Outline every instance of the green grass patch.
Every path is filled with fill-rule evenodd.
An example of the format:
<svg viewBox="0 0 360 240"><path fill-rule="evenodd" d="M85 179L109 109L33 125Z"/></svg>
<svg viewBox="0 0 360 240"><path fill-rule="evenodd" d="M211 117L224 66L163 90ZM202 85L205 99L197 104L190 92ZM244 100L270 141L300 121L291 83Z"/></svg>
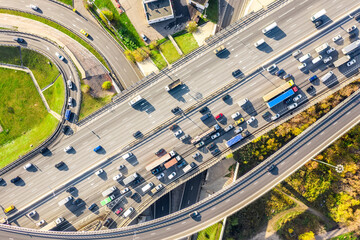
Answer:
<svg viewBox="0 0 360 240"><path fill-rule="evenodd" d="M153 50L150 52L150 56L154 63L157 67L160 70L166 67L167 65L166 61L164 59L158 50Z"/></svg>
<svg viewBox="0 0 360 240"><path fill-rule="evenodd" d="M0 46L0 61L1 63L5 63L17 65L21 65L20 52L20 48L18 47L12 47L4 46Z"/></svg>
<svg viewBox="0 0 360 240"><path fill-rule="evenodd" d="M170 39L167 37L164 38L159 40L157 40L158 45L160 45Z"/></svg>
<svg viewBox="0 0 360 240"><path fill-rule="evenodd" d="M0 9L0 13L3 13L10 14L27 18L35 20L41 22L62 32L66 34L72 38L77 41L92 53L106 68L110 71L110 70L104 58L89 44L84 40L64 27L52 21L46 19L39 16L32 15L32 14L14 11L12 10Z"/></svg>
<svg viewBox="0 0 360 240"><path fill-rule="evenodd" d="M107 96L102 98L95 98L89 94L83 92L82 95L81 107L79 115L79 121L92 113L96 110L100 108L105 105L111 101L112 95Z"/></svg>
<svg viewBox="0 0 360 240"><path fill-rule="evenodd" d="M111 22L114 26L119 32L119 34L123 36L122 42L130 49L135 49L138 47L145 46L145 45L138 33L126 14L127 13L122 13L121 15L115 7L111 0L96 0L95 3L99 9L105 8L109 9L113 14L113 19ZM94 13L98 14L95 10Z"/></svg>
<svg viewBox="0 0 360 240"><path fill-rule="evenodd" d="M185 33L185 34L175 37L174 38L174 39L178 45L181 50L185 55L191 52L197 48L199 47L199 46L194 37L192 33Z"/></svg>
<svg viewBox="0 0 360 240"><path fill-rule="evenodd" d="M21 52L23 63L23 65L27 67L31 70L41 89L45 87L54 81L59 74L59 71L55 65L47 58L41 54L37 52L27 49L22 48Z"/></svg>
<svg viewBox="0 0 360 240"><path fill-rule="evenodd" d="M163 54L169 63L172 63L179 59L181 57L175 48L170 40L169 40L160 45L160 49Z"/></svg>
<svg viewBox="0 0 360 240"><path fill-rule="evenodd" d="M58 120L48 113L30 77L26 72L0 68L0 77L3 81L0 81L0 95L3 99L0 103L0 123L4 131L0 133L0 167L3 167L15 160L21 155L31 150L30 144L35 146L39 145L44 140L53 132L56 127Z"/></svg>
<svg viewBox="0 0 360 240"><path fill-rule="evenodd" d="M223 222L219 222L203 230L198 233L197 240L219 240L220 235Z"/></svg>
<svg viewBox="0 0 360 240"><path fill-rule="evenodd" d="M211 21L215 23L219 22L218 21L218 0L210 0L208 1L209 5L208 8L206 10L206 18Z"/></svg>
<svg viewBox="0 0 360 240"><path fill-rule="evenodd" d="M57 0L71 6L73 6L73 0Z"/></svg>
<svg viewBox="0 0 360 240"><path fill-rule="evenodd" d="M51 87L47 88L43 93L51 109L61 115L61 111L65 100L65 88L62 75L61 74Z"/></svg>
<svg viewBox="0 0 360 240"><path fill-rule="evenodd" d="M358 240L360 236L360 235L353 232L348 232L350 233L346 233L330 239L331 240Z"/></svg>

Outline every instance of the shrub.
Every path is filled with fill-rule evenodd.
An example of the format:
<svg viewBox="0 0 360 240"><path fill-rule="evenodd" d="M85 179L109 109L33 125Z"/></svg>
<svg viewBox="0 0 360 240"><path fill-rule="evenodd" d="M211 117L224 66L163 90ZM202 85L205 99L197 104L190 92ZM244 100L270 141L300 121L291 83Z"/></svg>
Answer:
<svg viewBox="0 0 360 240"><path fill-rule="evenodd" d="M112 21L114 17L114 16L113 12L106 8L102 8L104 9L101 9L101 11L106 17L109 21Z"/></svg>
<svg viewBox="0 0 360 240"><path fill-rule="evenodd" d="M135 59L133 55L131 50L125 50L124 53L126 57L129 61L135 62Z"/></svg>
<svg viewBox="0 0 360 240"><path fill-rule="evenodd" d="M157 49L159 44L158 43L157 41L153 41L149 44L149 48L152 50L153 50Z"/></svg>
<svg viewBox="0 0 360 240"><path fill-rule="evenodd" d="M89 93L91 89L91 87L89 85L85 84L81 86L81 91L85 93Z"/></svg>
<svg viewBox="0 0 360 240"><path fill-rule="evenodd" d="M112 85L113 84L109 81L105 81L102 85L102 87L104 90L108 90L111 89Z"/></svg>
<svg viewBox="0 0 360 240"><path fill-rule="evenodd" d="M190 21L186 27L186 30L190 33L196 32L198 27L197 23L195 21L191 21L191 23Z"/></svg>

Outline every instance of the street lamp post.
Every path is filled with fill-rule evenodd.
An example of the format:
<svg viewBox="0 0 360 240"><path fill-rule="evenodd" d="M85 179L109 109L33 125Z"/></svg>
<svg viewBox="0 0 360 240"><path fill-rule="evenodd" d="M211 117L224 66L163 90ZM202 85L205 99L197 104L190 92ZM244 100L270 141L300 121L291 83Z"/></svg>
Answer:
<svg viewBox="0 0 360 240"><path fill-rule="evenodd" d="M345 170L344 169L343 165L340 164L336 165L336 166L322 161L314 159L313 157L311 160L324 164L335 169L336 172L341 173Z"/></svg>

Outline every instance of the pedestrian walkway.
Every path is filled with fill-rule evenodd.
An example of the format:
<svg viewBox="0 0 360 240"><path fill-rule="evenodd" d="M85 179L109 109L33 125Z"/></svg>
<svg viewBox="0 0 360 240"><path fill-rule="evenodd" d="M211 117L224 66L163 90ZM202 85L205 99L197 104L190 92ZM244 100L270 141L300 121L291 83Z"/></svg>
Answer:
<svg viewBox="0 0 360 240"><path fill-rule="evenodd" d="M181 50L174 39L171 35L168 35L168 37L172 43L179 54L179 55L183 55L182 51Z"/></svg>

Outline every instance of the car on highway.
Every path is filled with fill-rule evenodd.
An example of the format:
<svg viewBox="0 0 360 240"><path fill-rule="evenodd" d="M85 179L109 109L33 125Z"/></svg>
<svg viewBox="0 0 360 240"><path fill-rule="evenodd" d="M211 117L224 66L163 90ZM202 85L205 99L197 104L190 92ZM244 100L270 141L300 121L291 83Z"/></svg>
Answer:
<svg viewBox="0 0 360 240"><path fill-rule="evenodd" d="M113 219L109 217L109 218L106 219L103 225L103 226L107 227L111 225L113 223Z"/></svg>
<svg viewBox="0 0 360 240"><path fill-rule="evenodd" d="M59 59L63 61L65 58L57 52L55 52L55 54Z"/></svg>
<svg viewBox="0 0 360 240"><path fill-rule="evenodd" d="M351 26L351 27L347 29L348 34L349 33L357 29L356 25L355 25Z"/></svg>
<svg viewBox="0 0 360 240"><path fill-rule="evenodd" d="M156 178L160 180L161 179L166 175L163 173L161 173L155 177L158 177Z"/></svg>
<svg viewBox="0 0 360 240"><path fill-rule="evenodd" d="M126 165L122 164L121 165L120 164L118 168L117 168L119 171L125 168L125 166Z"/></svg>
<svg viewBox="0 0 360 240"><path fill-rule="evenodd" d="M73 84L71 80L68 80L67 83L69 89L72 89L73 88Z"/></svg>
<svg viewBox="0 0 360 240"><path fill-rule="evenodd" d="M98 152L103 149L101 145L99 145L92 150L97 153Z"/></svg>
<svg viewBox="0 0 360 240"><path fill-rule="evenodd" d="M302 97L302 96L303 95L299 94L293 98L294 103L295 102L299 101Z"/></svg>
<svg viewBox="0 0 360 240"><path fill-rule="evenodd" d="M316 29L317 28L321 26L323 24L323 20L320 19L314 22L315 24Z"/></svg>
<svg viewBox="0 0 360 240"><path fill-rule="evenodd" d="M123 211L123 208L119 207L121 208L118 208L115 212L116 215L120 215Z"/></svg>
<svg viewBox="0 0 360 240"><path fill-rule="evenodd" d="M235 126L237 126L244 122L245 121L244 118L241 117L239 120L235 121Z"/></svg>
<svg viewBox="0 0 360 240"><path fill-rule="evenodd" d="M178 163L178 167L181 168L187 165L187 162L184 160L183 160Z"/></svg>
<svg viewBox="0 0 360 240"><path fill-rule="evenodd" d="M242 74L241 70L239 69L238 69L234 71L233 70L232 75L235 79L236 78L240 77Z"/></svg>
<svg viewBox="0 0 360 240"><path fill-rule="evenodd" d="M332 47L326 51L327 54L331 54L333 52L337 50L333 47Z"/></svg>
<svg viewBox="0 0 360 240"><path fill-rule="evenodd" d="M214 50L214 53L217 55L221 53L225 50L225 46L223 45L220 46Z"/></svg>
<svg viewBox="0 0 360 240"><path fill-rule="evenodd" d="M335 42L341 39L343 37L340 35L338 35L332 38L333 43L334 42Z"/></svg>
<svg viewBox="0 0 360 240"><path fill-rule="evenodd" d="M31 218L35 216L37 212L34 210L30 212L26 215Z"/></svg>
<svg viewBox="0 0 360 240"><path fill-rule="evenodd" d="M177 154L174 150L173 150L169 152L170 156L173 157Z"/></svg>
<svg viewBox="0 0 360 240"><path fill-rule="evenodd" d="M70 145L64 148L64 152L68 152L74 148Z"/></svg>
<svg viewBox="0 0 360 240"><path fill-rule="evenodd" d="M315 89L315 87L313 86L311 86L309 87L305 90L309 93L313 92Z"/></svg>
<svg viewBox="0 0 360 240"><path fill-rule="evenodd" d="M293 57L295 58L299 56L302 52L299 48L298 50L294 51L292 54Z"/></svg>
<svg viewBox="0 0 360 240"><path fill-rule="evenodd" d="M220 133L218 132L213 135L211 135L211 139L213 140L219 137L220 135Z"/></svg>
<svg viewBox="0 0 360 240"><path fill-rule="evenodd" d="M191 136L187 135L189 134L185 134L178 139L182 141L183 141Z"/></svg>
<svg viewBox="0 0 360 240"><path fill-rule="evenodd" d="M207 148L209 150L211 150L217 146L213 143L212 143L208 145Z"/></svg>
<svg viewBox="0 0 360 240"><path fill-rule="evenodd" d="M302 63L302 64L298 66L299 71L300 70L304 69L307 65L306 63Z"/></svg>
<svg viewBox="0 0 360 240"><path fill-rule="evenodd" d="M202 155L198 152L197 152L191 156L195 159L201 156Z"/></svg>
<svg viewBox="0 0 360 240"><path fill-rule="evenodd" d="M177 114L181 111L180 107L176 107L171 110L171 111L173 114Z"/></svg>
<svg viewBox="0 0 360 240"><path fill-rule="evenodd" d="M244 130L242 129L244 128L240 127L233 132L236 134L240 133Z"/></svg>
<svg viewBox="0 0 360 240"><path fill-rule="evenodd" d="M284 79L282 80L287 80L292 78L292 74L287 74L282 77Z"/></svg>
<svg viewBox="0 0 360 240"><path fill-rule="evenodd" d="M275 165L273 163L268 169L269 172L271 172L275 169Z"/></svg>
<svg viewBox="0 0 360 240"><path fill-rule="evenodd" d="M204 142L202 141L201 141L195 145L196 148L200 148L200 147L204 146Z"/></svg>
<svg viewBox="0 0 360 240"><path fill-rule="evenodd" d="M227 132L234 128L235 127L231 124L227 126L224 130L226 132Z"/></svg>
<svg viewBox="0 0 360 240"><path fill-rule="evenodd" d="M168 176L168 180L169 178L170 180L174 178L176 176L176 172L173 172Z"/></svg>
<svg viewBox="0 0 360 240"><path fill-rule="evenodd" d="M325 64L331 61L332 59L332 57L330 56L323 59L324 64Z"/></svg>
<svg viewBox="0 0 360 240"><path fill-rule="evenodd" d="M175 132L174 135L176 137L180 136L183 132L182 130L179 130Z"/></svg>
<svg viewBox="0 0 360 240"><path fill-rule="evenodd" d="M87 37L90 35L83 29L81 29L80 32L81 33L85 36Z"/></svg>
<svg viewBox="0 0 360 240"><path fill-rule="evenodd" d="M13 40L19 43L23 43L24 41L24 39L19 37L15 37L14 39L13 37Z"/></svg>
<svg viewBox="0 0 360 240"><path fill-rule="evenodd" d="M16 177L11 179L10 181L11 183L15 183L21 180L22 179L18 176L16 176Z"/></svg>
<svg viewBox="0 0 360 240"><path fill-rule="evenodd" d="M104 171L103 169L100 169L96 171L95 174L96 175L98 176L102 174Z"/></svg>
<svg viewBox="0 0 360 240"><path fill-rule="evenodd" d="M265 69L269 72L270 72L274 71L277 67L277 65L275 64L273 64Z"/></svg>
<svg viewBox="0 0 360 240"><path fill-rule="evenodd" d="M179 154L178 156L177 154L176 159L178 162L182 160L182 158Z"/></svg>
<svg viewBox="0 0 360 240"><path fill-rule="evenodd" d="M317 75L314 75L308 79L310 83L311 82L312 82L318 79Z"/></svg>
<svg viewBox="0 0 360 240"><path fill-rule="evenodd" d="M76 191L76 189L73 185L72 187L70 187L65 191L71 194L72 193Z"/></svg>
<svg viewBox="0 0 360 240"><path fill-rule="evenodd" d="M241 114L238 112L235 113L231 115L232 119L234 119L234 120L239 117L240 117Z"/></svg>
<svg viewBox="0 0 360 240"><path fill-rule="evenodd" d="M174 124L170 126L169 129L170 130L172 131L178 128L179 126L176 124Z"/></svg>
<svg viewBox="0 0 360 240"><path fill-rule="evenodd" d="M255 117L254 116L250 116L252 117L248 120L247 119L247 124L251 124L254 120L255 122Z"/></svg>
<svg viewBox="0 0 360 240"><path fill-rule="evenodd" d="M23 168L25 169L23 170L27 170L33 167L33 164L31 163L27 163Z"/></svg>
<svg viewBox="0 0 360 240"><path fill-rule="evenodd" d="M197 218L199 215L198 211L194 211L194 212L189 214L190 217L193 218Z"/></svg>
<svg viewBox="0 0 360 240"><path fill-rule="evenodd" d="M214 156L215 156L221 153L221 151L217 148L210 153Z"/></svg>
<svg viewBox="0 0 360 240"><path fill-rule="evenodd" d="M351 61L347 62L347 65L348 67L356 63L356 59L352 59Z"/></svg>
<svg viewBox="0 0 360 240"><path fill-rule="evenodd" d="M71 97L69 97L68 100L68 104L71 108L73 102L73 98Z"/></svg>
<svg viewBox="0 0 360 240"><path fill-rule="evenodd" d="M155 155L159 157L166 153L166 151L162 148L158 150L155 154Z"/></svg>
<svg viewBox="0 0 360 240"><path fill-rule="evenodd" d="M292 104L287 107L289 109L287 110L291 110L297 107L299 105L296 103L294 103Z"/></svg>
<svg viewBox="0 0 360 240"><path fill-rule="evenodd" d="M221 100L225 101L231 98L230 95L227 94L221 98L223 99Z"/></svg>
<svg viewBox="0 0 360 240"><path fill-rule="evenodd" d="M355 20L360 21L360 12L359 12L355 14L354 13L353 17Z"/></svg>
<svg viewBox="0 0 360 240"><path fill-rule="evenodd" d="M62 161L58 162L60 163L55 164L55 168L59 169L60 168L64 165L66 164Z"/></svg>
<svg viewBox="0 0 360 240"><path fill-rule="evenodd" d="M273 121L279 118L280 116L280 114L276 114L272 116L271 119Z"/></svg>
<svg viewBox="0 0 360 240"><path fill-rule="evenodd" d="M156 174L160 173L162 170L161 166L159 166L155 167L155 168L151 170L151 173L155 175Z"/></svg>
<svg viewBox="0 0 360 240"><path fill-rule="evenodd" d="M94 209L98 206L96 205L98 204L95 203L91 204L88 208L88 210L92 211Z"/></svg>
<svg viewBox="0 0 360 240"><path fill-rule="evenodd" d="M224 115L221 113L219 114L214 118L217 120L221 119Z"/></svg>
<svg viewBox="0 0 360 240"><path fill-rule="evenodd" d="M45 224L45 220L41 219L43 220L41 220L35 224L37 225L35 226L39 227L43 226Z"/></svg>
<svg viewBox="0 0 360 240"><path fill-rule="evenodd" d="M282 69L278 70L275 74L277 76L279 76L283 74L284 73L286 72Z"/></svg>
<svg viewBox="0 0 360 240"><path fill-rule="evenodd" d="M30 8L36 11L40 10L39 9L38 6L34 5L35 4L30 4Z"/></svg>
<svg viewBox="0 0 360 240"><path fill-rule="evenodd" d="M147 42L149 39L143 34L141 34L141 36L144 42Z"/></svg>
<svg viewBox="0 0 360 240"><path fill-rule="evenodd" d="M128 192L129 191L129 187L128 189L127 187L123 189L119 192L122 194L124 194Z"/></svg>
<svg viewBox="0 0 360 240"><path fill-rule="evenodd" d="M139 131L138 131L134 133L133 136L135 138L140 138L142 135L143 134Z"/></svg>
<svg viewBox="0 0 360 240"><path fill-rule="evenodd" d="M204 107L199 110L199 112L203 114L207 112L209 110L207 106Z"/></svg>
<svg viewBox="0 0 360 240"><path fill-rule="evenodd" d="M120 178L121 180L122 174L120 173L118 174L113 177L114 182L115 181L118 181Z"/></svg>

